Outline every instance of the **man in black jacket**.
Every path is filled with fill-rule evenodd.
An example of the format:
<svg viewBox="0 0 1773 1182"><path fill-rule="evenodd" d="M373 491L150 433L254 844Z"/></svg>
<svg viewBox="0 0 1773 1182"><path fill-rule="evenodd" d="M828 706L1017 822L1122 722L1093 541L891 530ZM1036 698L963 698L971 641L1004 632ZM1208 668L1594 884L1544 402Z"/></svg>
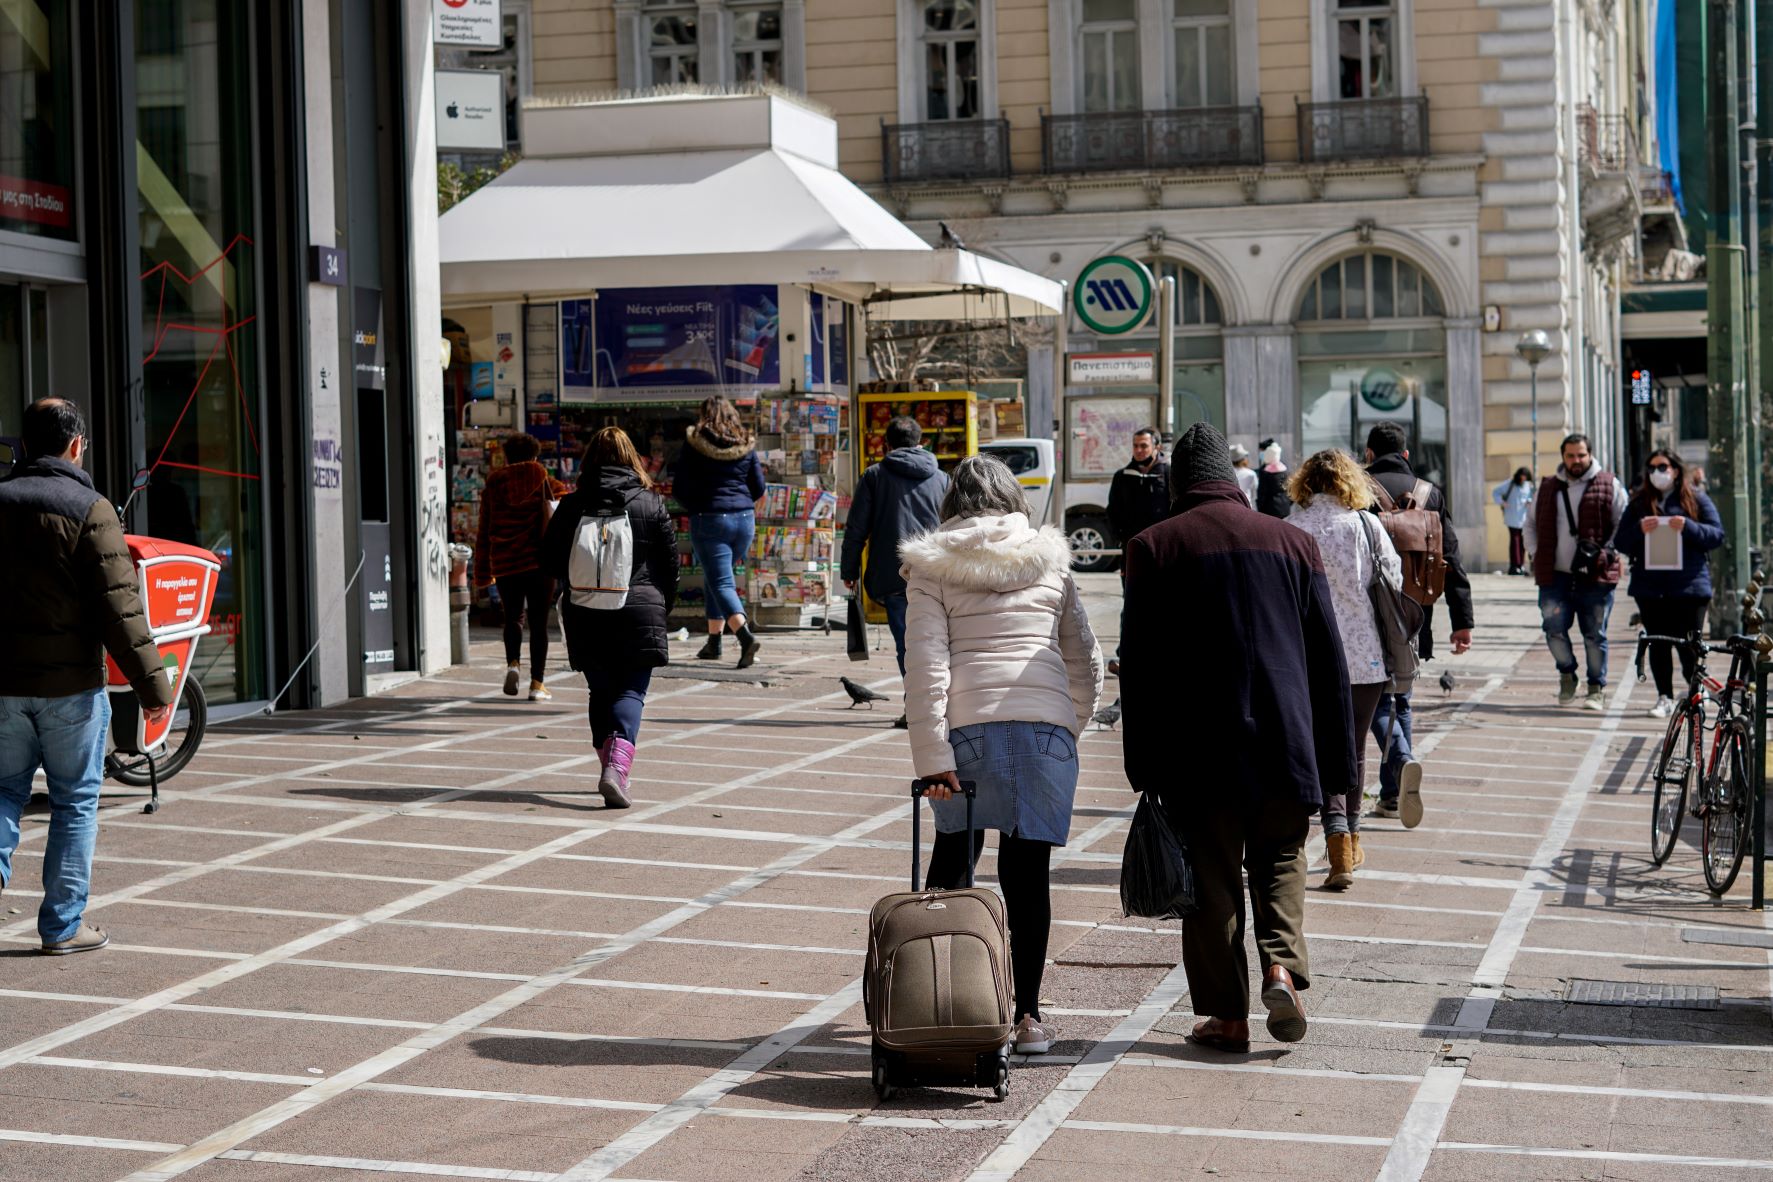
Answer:
<svg viewBox="0 0 1773 1182"><path fill-rule="evenodd" d="M0 767L0 890L10 881L21 816L38 766L45 772L53 812L44 848L44 898L37 917L43 952L57 955L102 948L109 940L103 930L83 922L97 827L97 808L110 710L106 688L105 652L128 679L152 725L171 713L171 690L144 616L137 571L129 556L116 512L80 467L87 445L85 425L74 403L54 398L34 402L24 414L23 443L29 458L0 483L0 551L11 565L0 585Z"/></svg>
<svg viewBox="0 0 1773 1182"><path fill-rule="evenodd" d="M1381 792L1375 816L1401 819L1407 828L1414 828L1422 819L1420 788L1422 769L1412 752L1411 695L1383 695L1373 723L1373 734L1387 755L1380 771ZM1445 597L1452 624L1450 642L1455 656L1469 650L1474 619L1469 578L1460 561L1458 542L1443 490L1429 482L1430 492L1421 508L1441 515L1443 557L1446 561ZM1370 429L1365 450L1368 472L1397 504L1402 502L1419 480L1409 460L1407 429L1399 422L1381 422ZM1427 607L1417 643L1423 660L1433 657L1433 607Z"/></svg>
<svg viewBox="0 0 1773 1182"><path fill-rule="evenodd" d="M1160 458L1159 439L1155 429L1148 427L1136 431L1132 440L1132 457L1127 466L1116 472L1111 481L1107 510L1110 527L1122 548L1142 531L1169 515L1169 465ZM1121 567L1123 586L1123 607L1120 638L1108 671L1118 675L1120 648L1126 637L1126 621L1124 609L1125 563Z"/></svg>
<svg viewBox="0 0 1773 1182"><path fill-rule="evenodd" d="M949 483L933 455L921 448L921 427L913 418L901 416L890 421L885 434L889 454L863 472L855 489L846 527L839 575L852 593L859 578L870 599L884 607L894 641L899 668L903 677L905 656L906 583L900 574L899 542L936 528L941 523L940 507ZM866 572L862 574L864 546L868 552ZM902 728L906 722L902 715L894 724Z"/></svg>
<svg viewBox="0 0 1773 1182"><path fill-rule="evenodd" d="M1356 749L1348 672L1319 549L1309 533L1251 510L1237 482L1224 437L1207 423L1196 423L1178 442L1170 463L1177 512L1127 543L1126 618L1141 642L1126 651L1122 675L1124 763L1133 790L1158 793L1168 817L1188 846L1194 866L1199 912L1183 921L1183 954L1194 1011L1203 1016L1190 1037L1203 1046L1240 1053L1248 1049L1249 986L1244 947L1243 880L1246 868L1271 1036L1297 1042L1305 1033L1305 1015L1297 994L1310 984L1303 923L1308 823L1325 796L1356 784Z"/></svg>

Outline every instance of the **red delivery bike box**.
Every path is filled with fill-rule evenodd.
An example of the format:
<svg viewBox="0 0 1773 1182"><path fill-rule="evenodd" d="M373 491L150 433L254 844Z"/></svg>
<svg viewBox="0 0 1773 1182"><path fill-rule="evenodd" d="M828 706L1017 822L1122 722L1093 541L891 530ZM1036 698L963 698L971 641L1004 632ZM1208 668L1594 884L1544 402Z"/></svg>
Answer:
<svg viewBox="0 0 1773 1182"><path fill-rule="evenodd" d="M209 632L208 620L222 563L214 553L201 548L144 536L126 535L125 540L139 573L141 594L148 626L158 648L171 685L174 703L179 701L199 638ZM170 717L155 727L148 727L128 683L107 653L107 685L114 696L113 739L120 751L146 752L161 745L174 723Z"/></svg>

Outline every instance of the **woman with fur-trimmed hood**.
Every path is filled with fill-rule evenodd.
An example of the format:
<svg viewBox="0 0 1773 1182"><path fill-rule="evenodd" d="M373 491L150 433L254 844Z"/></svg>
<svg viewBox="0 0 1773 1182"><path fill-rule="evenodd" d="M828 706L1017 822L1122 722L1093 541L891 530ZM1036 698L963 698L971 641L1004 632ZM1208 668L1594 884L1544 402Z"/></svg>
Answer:
<svg viewBox="0 0 1773 1182"><path fill-rule="evenodd" d="M968 860L977 861L986 828L999 830L998 875L1008 914L1019 1054L1048 1051L1056 1032L1043 1022L1038 1005L1050 924L1048 869L1051 849L1066 844L1078 775L1078 737L1094 713L1103 682L1103 661L1070 571L1071 549L1064 535L1054 527L1033 528L1020 486L1008 467L992 457L974 456L957 465L941 508L942 525L899 546L908 593L906 637L906 705L915 771L928 782L938 834L925 887L949 889L964 883ZM965 843L965 803L954 799L962 780L975 782L977 835L970 851Z"/></svg>
<svg viewBox="0 0 1773 1182"><path fill-rule="evenodd" d="M732 631L741 646L736 668L751 667L761 646L748 624L741 595L735 586L734 565L746 559L755 531L755 503L765 492L764 471L751 434L743 427L735 407L726 399L715 395L703 401L696 424L687 429L686 442L674 473L672 493L688 514L691 546L704 575L708 638L697 659L720 659L723 631Z"/></svg>

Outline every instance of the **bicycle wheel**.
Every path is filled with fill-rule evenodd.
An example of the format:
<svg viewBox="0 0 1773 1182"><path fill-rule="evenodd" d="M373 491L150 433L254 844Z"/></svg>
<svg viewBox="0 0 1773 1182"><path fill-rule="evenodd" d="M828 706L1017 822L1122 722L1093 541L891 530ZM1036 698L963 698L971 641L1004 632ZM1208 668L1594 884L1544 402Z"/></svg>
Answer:
<svg viewBox="0 0 1773 1182"><path fill-rule="evenodd" d="M1656 765L1652 821L1652 861L1654 866L1661 867L1671 855L1681 830L1687 797L1697 778L1698 736L1699 725L1697 711L1684 706L1672 718Z"/></svg>
<svg viewBox="0 0 1773 1182"><path fill-rule="evenodd" d="M203 689L195 677L187 677L181 693L177 712L163 752L155 757L155 770L158 780L163 782L175 775L188 764L202 742L206 728L207 704ZM123 784L134 787L149 787L150 781L147 758L114 752L107 759L109 774Z"/></svg>
<svg viewBox="0 0 1773 1182"><path fill-rule="evenodd" d="M1708 802L1702 822L1702 847L1705 878L1714 895L1721 896L1729 890L1741 867L1749 834L1750 783L1747 771L1746 736L1741 724L1735 724L1722 739L1728 746L1728 767L1720 766L1708 788Z"/></svg>

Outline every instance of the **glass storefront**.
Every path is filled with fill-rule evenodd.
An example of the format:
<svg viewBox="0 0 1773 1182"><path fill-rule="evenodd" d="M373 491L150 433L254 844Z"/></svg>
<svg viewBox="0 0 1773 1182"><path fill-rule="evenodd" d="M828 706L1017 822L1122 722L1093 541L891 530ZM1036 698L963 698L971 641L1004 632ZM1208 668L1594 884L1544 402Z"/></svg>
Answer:
<svg viewBox="0 0 1773 1182"><path fill-rule="evenodd" d="M211 620L215 630L196 669L211 703L257 699L268 694L264 650L264 543L259 362L255 326L259 280L254 216L251 76L246 7L215 0L136 0L136 114L143 358L141 370L147 465L152 476L145 496L150 534L212 549L224 563Z"/></svg>
<svg viewBox="0 0 1773 1182"><path fill-rule="evenodd" d="M0 231L68 240L77 238L74 195L75 113L72 82L69 0L12 0L0 4Z"/></svg>

